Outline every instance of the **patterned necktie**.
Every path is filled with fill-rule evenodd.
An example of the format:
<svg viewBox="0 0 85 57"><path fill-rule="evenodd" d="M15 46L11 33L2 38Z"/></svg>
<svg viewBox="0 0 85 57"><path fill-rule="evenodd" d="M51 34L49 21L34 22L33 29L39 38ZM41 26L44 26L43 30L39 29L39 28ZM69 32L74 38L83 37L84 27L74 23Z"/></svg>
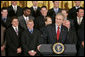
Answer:
<svg viewBox="0 0 85 57"><path fill-rule="evenodd" d="M57 35L57 42L59 40L60 32L59 28L58 26Z"/></svg>
<svg viewBox="0 0 85 57"><path fill-rule="evenodd" d="M18 30L19 29L15 28L15 31L18 36Z"/></svg>

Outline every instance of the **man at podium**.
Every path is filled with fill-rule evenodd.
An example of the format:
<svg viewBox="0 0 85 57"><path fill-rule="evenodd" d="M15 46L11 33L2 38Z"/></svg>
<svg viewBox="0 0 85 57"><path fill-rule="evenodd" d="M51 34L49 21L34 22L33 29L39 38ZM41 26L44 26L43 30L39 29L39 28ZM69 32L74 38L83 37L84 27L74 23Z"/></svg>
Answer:
<svg viewBox="0 0 85 57"><path fill-rule="evenodd" d="M77 40L76 37L76 33L75 35L74 30L69 29L69 31L67 27L63 25L64 17L65 16L61 13L58 13L55 17L55 24L48 25L46 28L47 29L43 31L42 37L40 41L40 44L53 44L57 43L68 44L76 44ZM41 49L38 49L42 46L40 45L36 48L39 50ZM70 25L70 24L69 23L69 25ZM69 27L70 29L70 26Z"/></svg>

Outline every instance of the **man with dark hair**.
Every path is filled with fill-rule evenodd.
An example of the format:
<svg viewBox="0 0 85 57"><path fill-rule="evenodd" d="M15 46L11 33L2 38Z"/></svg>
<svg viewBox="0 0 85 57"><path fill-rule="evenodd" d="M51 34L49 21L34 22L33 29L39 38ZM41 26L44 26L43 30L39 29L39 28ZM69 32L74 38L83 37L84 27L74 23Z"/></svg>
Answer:
<svg viewBox="0 0 85 57"><path fill-rule="evenodd" d="M6 29L11 26L11 19L8 15L8 11L6 7L3 7L1 10L1 21L2 27L3 25Z"/></svg>
<svg viewBox="0 0 85 57"><path fill-rule="evenodd" d="M39 55L37 49L38 44L39 46L39 40L41 37L40 32L38 30L34 29L34 23L33 19L29 19L27 22L27 30L24 30L22 34L21 39L22 46L23 56L38 56Z"/></svg>
<svg viewBox="0 0 85 57"><path fill-rule="evenodd" d="M47 10L46 6L42 6L40 11L41 13L41 15L36 18L37 19L33 21L35 21L35 28L40 30L42 27L45 27L45 18L46 20L48 10Z"/></svg>
<svg viewBox="0 0 85 57"><path fill-rule="evenodd" d="M12 23L11 21L12 26L6 30L5 38L6 40L6 56L17 56L21 55L21 50L22 52L21 47L21 41L20 37L23 30L19 25L18 18L17 17L13 17L12 19Z"/></svg>
<svg viewBox="0 0 85 57"><path fill-rule="evenodd" d="M81 31L84 31L84 9L83 8L79 8L78 10L77 8L77 16L78 17L74 18L74 23L77 35L78 40L77 49L79 54L76 55L83 56L84 56L84 50L83 52L84 48L84 32Z"/></svg>
<svg viewBox="0 0 85 57"><path fill-rule="evenodd" d="M32 16L36 18L37 17L40 15L40 7L38 7L38 2L36 1L32 1L33 5L31 8L31 12Z"/></svg>
<svg viewBox="0 0 85 57"><path fill-rule="evenodd" d="M52 9L48 10L48 17L49 15L52 19L52 22L55 23L55 17L57 14L57 13L61 12L61 9L59 7L59 1L53 1L54 5L54 7Z"/></svg>
<svg viewBox="0 0 85 57"><path fill-rule="evenodd" d="M68 17L71 19L73 19L77 16L76 11L78 8L83 8L80 6L81 2L82 1L73 1L75 2L75 6L70 9L68 13Z"/></svg>
<svg viewBox="0 0 85 57"><path fill-rule="evenodd" d="M17 1L11 1L11 4L8 8L8 14L9 12L8 16L12 17L15 16L19 17L20 16L23 14L22 8L21 7L17 5Z"/></svg>
<svg viewBox="0 0 85 57"><path fill-rule="evenodd" d="M18 17L20 25L22 28L27 29L27 20L32 19L30 18L34 19L35 18L30 15L31 13L31 12L30 8L26 7L24 8L23 9L23 15L19 17Z"/></svg>

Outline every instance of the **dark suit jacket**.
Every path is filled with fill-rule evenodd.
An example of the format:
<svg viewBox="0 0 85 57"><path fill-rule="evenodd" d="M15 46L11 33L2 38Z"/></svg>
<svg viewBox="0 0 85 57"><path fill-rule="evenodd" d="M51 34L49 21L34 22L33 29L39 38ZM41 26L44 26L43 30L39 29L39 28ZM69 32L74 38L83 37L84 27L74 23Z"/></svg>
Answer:
<svg viewBox="0 0 85 57"><path fill-rule="evenodd" d="M53 8L48 11L48 17L49 15L52 19L52 22L55 23L55 17L56 15L54 9ZM58 13L62 11L61 10L59 7Z"/></svg>
<svg viewBox="0 0 85 57"><path fill-rule="evenodd" d="M81 41L84 41L84 35L82 34L85 34L81 31L84 31L84 16L83 19L80 25L77 23L77 16L74 20L74 23L77 35L78 39L78 43L80 47L81 43Z"/></svg>
<svg viewBox="0 0 85 57"><path fill-rule="evenodd" d="M24 29L27 30L27 27L26 22L23 16L23 15L19 17L18 16L20 26ZM34 19L34 17L30 16L29 17L30 20L31 18Z"/></svg>
<svg viewBox="0 0 85 57"><path fill-rule="evenodd" d="M36 13L33 8L32 6L31 8L31 15L36 18L37 17L40 15L40 7L37 8Z"/></svg>
<svg viewBox="0 0 85 57"><path fill-rule="evenodd" d="M19 26L18 36L16 33L13 28L14 27L10 27L10 28L6 30L6 36L5 34L6 44L6 55L9 56L18 56L17 52L17 48L21 47L21 41L20 37L23 30L23 28L22 30Z"/></svg>
<svg viewBox="0 0 85 57"><path fill-rule="evenodd" d="M25 30L22 34L21 39L22 45L23 55L25 56L29 56L28 51L33 50L37 51L37 47L39 44L39 40L41 37L40 32L38 30L34 29L32 34L28 31L30 30Z"/></svg>
<svg viewBox="0 0 85 57"><path fill-rule="evenodd" d="M70 9L68 13L68 17L71 19L73 19L77 16L76 11L78 10L74 7ZM81 6L80 8L82 8Z"/></svg>
<svg viewBox="0 0 85 57"><path fill-rule="evenodd" d="M19 6L17 6L17 12L15 13L13 9L12 5L8 7L8 16L11 17L15 16L19 17L19 16L23 15L23 11L21 7Z"/></svg>
<svg viewBox="0 0 85 57"><path fill-rule="evenodd" d="M57 37L55 24L53 24L48 26L47 26L46 30L44 30L42 35L43 35L41 40L40 43L43 44L41 43L48 44L53 44L59 42L65 44L73 44L74 43L75 45L75 42L71 42L75 39L70 38L72 37L69 38L69 35L72 33L67 31L69 30L64 26L62 24L61 29L59 40L58 42L57 39L56 35ZM72 40L69 40L70 39Z"/></svg>
<svg viewBox="0 0 85 57"><path fill-rule="evenodd" d="M34 20L35 22L35 28L40 30L42 27L45 27L45 21L44 16L41 15Z"/></svg>
<svg viewBox="0 0 85 57"><path fill-rule="evenodd" d="M84 31L84 16L83 19L80 25L79 25L77 21L77 17L74 18L74 23L77 34L78 32L78 31L83 29Z"/></svg>
<svg viewBox="0 0 85 57"><path fill-rule="evenodd" d="M11 18L9 17L8 16L5 23L2 19L2 15L1 17L1 22L2 26L6 27L4 28L9 28L11 25Z"/></svg>

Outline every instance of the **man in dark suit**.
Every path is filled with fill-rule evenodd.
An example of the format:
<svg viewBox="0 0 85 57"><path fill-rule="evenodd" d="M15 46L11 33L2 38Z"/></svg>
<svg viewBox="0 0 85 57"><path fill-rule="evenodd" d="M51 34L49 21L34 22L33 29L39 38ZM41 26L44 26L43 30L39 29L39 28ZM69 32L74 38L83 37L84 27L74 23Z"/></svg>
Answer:
<svg viewBox="0 0 85 57"><path fill-rule="evenodd" d="M69 10L68 17L71 19L73 19L77 16L76 11L78 8L83 8L81 7L80 7L81 1L75 1L75 6Z"/></svg>
<svg viewBox="0 0 85 57"><path fill-rule="evenodd" d="M23 30L23 29L20 28L19 25L17 17L13 17L12 20L12 26L6 30L6 36L5 34L6 44L6 56L17 56L21 55L21 41L20 37Z"/></svg>
<svg viewBox="0 0 85 57"><path fill-rule="evenodd" d="M59 1L53 1L54 5L54 8L50 9L48 12L48 17L49 15L52 19L52 22L55 23L55 17L57 13L61 12L61 9L59 7Z"/></svg>
<svg viewBox="0 0 85 57"><path fill-rule="evenodd" d="M13 16L17 16L17 17L22 15L23 13L22 8L21 7L17 5L17 1L11 1L11 3L12 5L8 7L8 14L9 12L8 16L13 17Z"/></svg>
<svg viewBox="0 0 85 57"><path fill-rule="evenodd" d="M11 19L12 18L8 17L8 12L7 8L3 7L1 10L1 21L2 27L3 25L6 29L11 26Z"/></svg>
<svg viewBox="0 0 85 57"><path fill-rule="evenodd" d="M75 29L76 29L77 37L78 37L78 45L77 45L77 48L79 50L81 48L81 46L83 46L82 44L85 41L81 39L84 38L83 32L82 32L82 29L84 31L84 9L82 8L77 9L77 17L76 18L74 18ZM84 52L81 52L83 54ZM80 33L82 33L82 35ZM83 35L83 36L82 35ZM82 41L81 41L82 40ZM84 50L84 49L83 49Z"/></svg>
<svg viewBox="0 0 85 57"><path fill-rule="evenodd" d="M27 30L25 30L22 34L21 38L22 46L23 55L26 56L37 56L38 54L37 49L38 44L39 46L39 41L38 41L40 37L41 39L40 32L32 27L34 27L34 24L33 19L29 19L31 20L28 20L27 25Z"/></svg>
<svg viewBox="0 0 85 57"><path fill-rule="evenodd" d="M40 30L42 27L45 27L45 18L46 20L48 10L47 10L46 6L42 6L40 11L41 13L41 15L37 17L34 21L35 21L35 28Z"/></svg>
<svg viewBox="0 0 85 57"><path fill-rule="evenodd" d="M34 19L35 18L30 15L31 13L31 12L30 8L26 7L23 9L23 15L19 17L18 16L20 26L25 29L27 29L27 20L32 19L30 18Z"/></svg>
<svg viewBox="0 0 85 57"><path fill-rule="evenodd" d="M71 32L68 31L68 29L65 26L62 25L64 20L64 15L62 13L59 13L56 15L55 24L52 24L46 27L46 30L45 31L44 30L42 35L43 35L40 42L41 44L53 44L59 42L64 44L76 44L76 39L75 39L75 35L71 34ZM38 46L38 51L40 46L40 45ZM71 36L70 35L71 35ZM70 36L70 37L69 37Z"/></svg>
<svg viewBox="0 0 85 57"><path fill-rule="evenodd" d="M31 12L32 16L36 18L37 17L40 15L40 7L38 7L38 2L36 1L32 1L33 5L31 8Z"/></svg>

